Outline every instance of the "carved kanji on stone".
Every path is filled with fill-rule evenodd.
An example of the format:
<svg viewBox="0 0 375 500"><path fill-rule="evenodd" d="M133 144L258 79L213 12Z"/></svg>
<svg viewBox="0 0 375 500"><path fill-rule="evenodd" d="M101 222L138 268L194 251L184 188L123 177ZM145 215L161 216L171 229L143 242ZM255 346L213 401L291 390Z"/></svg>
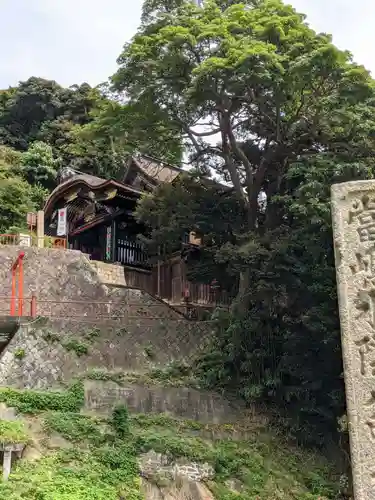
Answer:
<svg viewBox="0 0 375 500"><path fill-rule="evenodd" d="M343 354L348 420L350 436L354 492L354 500L375 500L375 494L375 181L356 181L332 186L332 211L335 255Z"/></svg>
<svg viewBox="0 0 375 500"><path fill-rule="evenodd" d="M349 212L349 222L358 221L358 227L357 231L361 242L375 241L375 197L371 197L366 194L361 197L361 198L353 200L351 208Z"/></svg>
<svg viewBox="0 0 375 500"><path fill-rule="evenodd" d="M368 374L368 367L375 367L374 361L368 360L367 356L375 351L375 334L371 335L373 336L365 335L360 341L354 341L355 345L359 347L359 353L361 364L361 374L365 376Z"/></svg>

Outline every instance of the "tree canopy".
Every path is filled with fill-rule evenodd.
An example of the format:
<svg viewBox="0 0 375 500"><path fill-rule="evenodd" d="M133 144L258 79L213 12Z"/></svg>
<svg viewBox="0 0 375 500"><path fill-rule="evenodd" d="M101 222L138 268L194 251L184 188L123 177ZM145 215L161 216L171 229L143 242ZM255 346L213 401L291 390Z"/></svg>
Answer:
<svg viewBox="0 0 375 500"><path fill-rule="evenodd" d="M114 87L133 105L141 105L145 98L168 116L171 129L178 130L192 162L202 174L212 173L216 179L232 186L225 196L194 176L161 188L141 201L137 215L151 228L150 249L165 241L174 242L187 227L204 234L202 256L209 255L209 276L225 276L239 285L239 305L219 321L218 335L197 366L208 386L238 391L248 401L261 400L277 407L298 439L311 444L323 444L329 434L337 437L339 419L345 409L330 211L330 187L332 183L375 177L375 144L374 81L366 70L354 62L350 54L335 47L329 35L315 33L305 22L305 17L278 0L237 1L206 0L202 8L177 0L145 0L142 25L119 57L120 68L113 78ZM208 275L193 261L190 276L201 283ZM261 191L267 195L266 207L258 204Z"/></svg>

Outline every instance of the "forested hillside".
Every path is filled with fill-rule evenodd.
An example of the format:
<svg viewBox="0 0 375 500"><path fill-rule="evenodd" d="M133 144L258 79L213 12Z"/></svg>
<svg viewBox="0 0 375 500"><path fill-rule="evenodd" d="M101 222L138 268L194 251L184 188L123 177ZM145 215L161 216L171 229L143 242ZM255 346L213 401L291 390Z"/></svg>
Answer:
<svg viewBox="0 0 375 500"><path fill-rule="evenodd" d="M218 318L218 335L198 366L202 380L207 386L234 391L246 400L268 402L295 438L308 445L323 445L332 434L336 442L343 442L339 422L345 410L330 212L330 187L332 183L375 176L375 83L370 74L352 60L351 55L336 48L329 35L317 34L305 24L304 17L278 0L210 0L202 9L182 0L145 0L141 25L135 37L126 43L118 59L118 70L107 83L93 89L85 83L66 89L53 82L34 77L0 93L0 232L23 223L25 211L42 206L46 192L54 186L58 166L68 165L96 175L114 177L126 155L138 149L171 162L180 163L185 152L195 173L141 201L137 216L152 228L151 251L162 244L166 254L183 231L193 228L204 236L204 260L190 264L190 279L209 282L215 277L223 288L237 294L230 312ZM232 187L227 191L201 178L211 173ZM267 195L267 207L258 204L261 191Z"/></svg>
<svg viewBox="0 0 375 500"><path fill-rule="evenodd" d="M13 88L0 90L0 232L4 232L13 227L24 226L27 211L41 208L49 191L55 187L57 170L62 166L67 166L104 177L116 177L117 171L128 155L136 150L150 153L169 161L179 161L182 152L178 134L166 128L161 114L154 113L151 120L140 112L137 105L123 104L119 94L114 94L108 85L104 84L94 88L85 83L67 88L61 87L58 83L33 76ZM164 135L169 141L169 147L165 148L163 142L158 140Z"/></svg>

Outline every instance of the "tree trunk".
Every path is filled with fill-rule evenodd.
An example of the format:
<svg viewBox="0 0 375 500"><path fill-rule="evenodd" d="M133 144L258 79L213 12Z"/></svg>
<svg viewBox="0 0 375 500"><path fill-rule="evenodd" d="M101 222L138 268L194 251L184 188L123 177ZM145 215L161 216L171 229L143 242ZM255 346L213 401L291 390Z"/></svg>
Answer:
<svg viewBox="0 0 375 500"><path fill-rule="evenodd" d="M237 296L233 302L231 309L231 312L235 315L239 317L245 317L249 309L251 295L250 288L250 268L246 268L240 272L239 281L239 288Z"/></svg>
<svg viewBox="0 0 375 500"><path fill-rule="evenodd" d="M239 317L245 317L249 309L251 297L251 292L250 288L251 284L251 269L244 263L239 276L239 287L237 296L232 305L232 313ZM257 197L255 201L253 196L247 208L247 225L249 234L256 232L257 218Z"/></svg>

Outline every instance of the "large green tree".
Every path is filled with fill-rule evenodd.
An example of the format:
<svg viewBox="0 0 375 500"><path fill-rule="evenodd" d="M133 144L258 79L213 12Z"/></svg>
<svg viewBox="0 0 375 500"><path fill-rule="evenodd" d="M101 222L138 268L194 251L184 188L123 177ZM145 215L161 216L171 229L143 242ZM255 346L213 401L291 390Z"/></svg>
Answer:
<svg viewBox="0 0 375 500"><path fill-rule="evenodd" d="M331 183L375 177L374 83L366 70L353 62L349 53L338 50L327 35L318 35L304 23L304 17L278 0L262 0L244 3L207 0L200 10L189 2L152 0L145 2L143 23L134 39L124 47L114 84L134 103L140 103L146 95L168 115L172 126L179 128L192 159L201 171L210 167L220 179L224 177L233 188L233 195L244 214L242 227L233 219L233 237L220 241L223 231L213 224L206 228L211 240L220 242L214 249L214 262L218 266L224 263L241 277L241 307L219 321L218 333L211 348L196 367L209 386L237 390L249 401L259 398L277 407L277 416L283 415L299 440L313 444L326 444L329 435L337 438L337 420L345 410L330 212L330 187ZM199 221L209 218L208 206L214 207L219 201L218 193L188 188L189 196L177 185L162 188L142 202L138 213L151 227L153 240L176 237L178 226L199 228ZM259 195L263 189L268 199L264 213L260 210ZM164 210L170 216L161 222L159 218Z"/></svg>
<svg viewBox="0 0 375 500"><path fill-rule="evenodd" d="M114 85L135 105L147 101L167 115L171 128L178 130L197 165L208 165L230 182L246 213L247 230L250 234L259 230L258 197L263 188L267 193L268 207L264 224L269 227L280 224L280 214L272 200L279 192L289 167L300 158L330 151L347 157L368 155L374 143L373 102L373 83L367 71L352 62L350 54L336 49L328 35L318 35L304 23L304 17L278 0L262 0L245 4L207 0L200 9L191 2L165 1L145 3L144 22L131 42L126 44L119 60L120 67L113 79ZM250 277L248 267L244 260L240 283L242 310L246 310L246 298Z"/></svg>

